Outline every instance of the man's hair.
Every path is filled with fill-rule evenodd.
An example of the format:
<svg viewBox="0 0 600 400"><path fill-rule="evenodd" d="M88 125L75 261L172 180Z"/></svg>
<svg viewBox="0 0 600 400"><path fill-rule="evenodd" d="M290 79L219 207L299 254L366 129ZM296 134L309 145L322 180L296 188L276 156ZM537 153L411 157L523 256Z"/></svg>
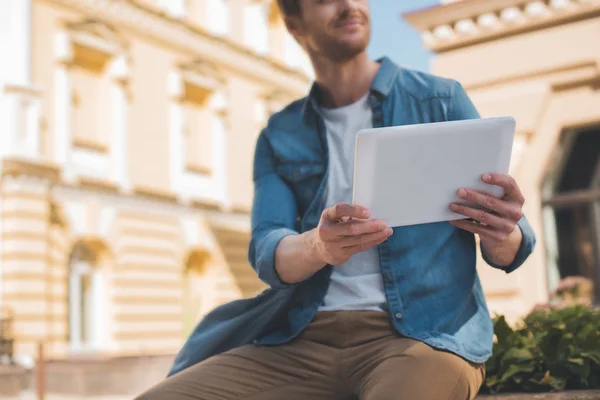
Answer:
<svg viewBox="0 0 600 400"><path fill-rule="evenodd" d="M289 17L296 16L300 16L301 12L300 4L300 0L277 0L280 9L283 15Z"/></svg>

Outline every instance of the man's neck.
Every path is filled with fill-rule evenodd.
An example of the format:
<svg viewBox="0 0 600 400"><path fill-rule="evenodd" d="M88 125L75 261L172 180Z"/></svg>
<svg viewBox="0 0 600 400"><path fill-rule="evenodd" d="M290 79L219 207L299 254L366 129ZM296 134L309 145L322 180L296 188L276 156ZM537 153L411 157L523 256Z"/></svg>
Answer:
<svg viewBox="0 0 600 400"><path fill-rule="evenodd" d="M316 80L321 93L320 101L322 106L329 108L335 108L344 106L356 102L368 92L379 68L379 63L370 60L365 51L353 59L342 63L334 63L329 60L314 60Z"/></svg>

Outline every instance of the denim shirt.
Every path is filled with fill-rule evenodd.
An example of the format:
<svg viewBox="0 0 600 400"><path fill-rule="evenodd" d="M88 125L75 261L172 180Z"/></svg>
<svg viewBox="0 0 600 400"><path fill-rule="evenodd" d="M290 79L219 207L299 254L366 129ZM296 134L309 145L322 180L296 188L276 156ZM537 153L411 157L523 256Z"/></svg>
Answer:
<svg viewBox="0 0 600 400"><path fill-rule="evenodd" d="M212 355L244 344L273 345L289 342L307 326L315 315L327 292L332 266L327 266L303 282L289 285L281 280L275 270L275 248L284 237L301 233L316 228L324 208L328 169L328 152L324 121L317 111L318 88L314 84L308 96L291 104L271 117L257 140L254 161L254 198L251 217L252 234L249 252L249 262L269 288L254 299L242 300L221 306L208 315L197 327L176 359L171 374ZM435 348L447 350L475 363L485 362L492 353L493 328L476 268L476 244L474 235L445 222L439 222L393 228L394 234L378 247L387 305L393 325L400 334L426 343ZM374 127L415 124L479 118L479 114L460 84L455 81L401 68L385 57L379 60L380 68L370 88L369 101L372 111ZM536 238L524 216L517 224L523 234L522 243L512 264L505 266L494 265L484 254L484 259L490 266L510 273L519 267L533 251Z"/></svg>

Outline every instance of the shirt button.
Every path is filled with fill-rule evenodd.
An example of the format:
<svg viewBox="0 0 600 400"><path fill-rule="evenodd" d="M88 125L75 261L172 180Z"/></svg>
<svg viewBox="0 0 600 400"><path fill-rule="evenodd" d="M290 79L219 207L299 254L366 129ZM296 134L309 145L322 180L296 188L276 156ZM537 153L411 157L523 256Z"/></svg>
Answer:
<svg viewBox="0 0 600 400"><path fill-rule="evenodd" d="M396 313L395 314L395 318L397 319L401 319L403 317L402 313L398 312Z"/></svg>
<svg viewBox="0 0 600 400"><path fill-rule="evenodd" d="M384 279L388 281L392 281L393 278L391 274L384 274Z"/></svg>

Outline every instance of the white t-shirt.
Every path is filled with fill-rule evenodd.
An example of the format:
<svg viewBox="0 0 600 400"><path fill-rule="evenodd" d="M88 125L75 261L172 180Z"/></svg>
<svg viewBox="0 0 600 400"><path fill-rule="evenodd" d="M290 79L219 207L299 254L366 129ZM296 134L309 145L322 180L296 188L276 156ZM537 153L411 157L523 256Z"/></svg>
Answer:
<svg viewBox="0 0 600 400"><path fill-rule="evenodd" d="M324 118L327 131L327 141L329 149L329 176L327 184L326 207L342 202L352 202L355 140L356 134L361 129L372 128L372 112L366 95L353 104L333 109L320 108L320 112ZM377 246L364 251L357 253L344 263L334 268L328 290L319 311L346 310L375 310L382 311L386 309L386 301L379 261L379 256Z"/></svg>

